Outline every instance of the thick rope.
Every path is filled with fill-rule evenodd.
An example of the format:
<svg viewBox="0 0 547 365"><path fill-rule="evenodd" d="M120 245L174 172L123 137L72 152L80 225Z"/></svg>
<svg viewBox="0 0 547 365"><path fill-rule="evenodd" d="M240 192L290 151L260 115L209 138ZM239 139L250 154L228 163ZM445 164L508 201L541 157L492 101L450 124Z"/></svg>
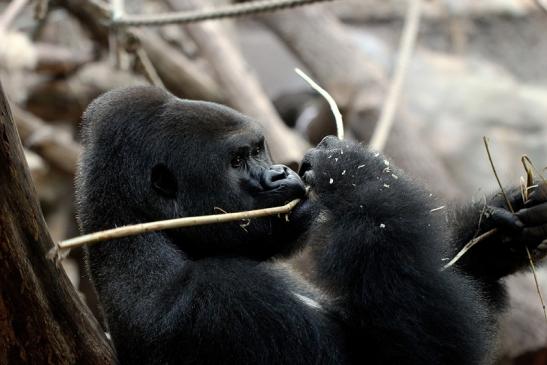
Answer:
<svg viewBox="0 0 547 365"><path fill-rule="evenodd" d="M130 15L126 14L121 18L112 20L112 26L158 26L170 24L184 24L214 19L239 17L247 15L284 9L316 3L330 1L334 0L262 0L223 6L210 9L199 9L180 12L169 13L149 15Z"/></svg>

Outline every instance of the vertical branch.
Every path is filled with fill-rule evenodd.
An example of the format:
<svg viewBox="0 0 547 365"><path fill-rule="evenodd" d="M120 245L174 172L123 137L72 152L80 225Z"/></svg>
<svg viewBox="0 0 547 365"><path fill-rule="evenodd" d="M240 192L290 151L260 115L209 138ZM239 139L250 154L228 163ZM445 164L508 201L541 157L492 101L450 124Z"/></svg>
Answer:
<svg viewBox="0 0 547 365"><path fill-rule="evenodd" d="M407 12L399 49L399 54L397 60L397 64L392 82L389 87L388 94L382 109L380 117L369 144L371 149L379 151L383 150L392 127L396 110L399 100L408 66L415 44L419 27L421 11L421 0L410 0L409 8Z"/></svg>

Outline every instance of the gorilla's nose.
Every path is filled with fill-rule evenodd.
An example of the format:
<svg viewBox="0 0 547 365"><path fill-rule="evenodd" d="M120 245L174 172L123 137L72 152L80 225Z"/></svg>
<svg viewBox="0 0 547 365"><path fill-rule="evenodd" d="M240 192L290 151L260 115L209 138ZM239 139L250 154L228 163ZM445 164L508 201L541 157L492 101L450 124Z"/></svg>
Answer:
<svg viewBox="0 0 547 365"><path fill-rule="evenodd" d="M262 187L267 191L282 189L290 195L297 192L306 191L303 183L299 176L292 170L288 167L284 165L271 165L263 174L261 180Z"/></svg>
<svg viewBox="0 0 547 365"><path fill-rule="evenodd" d="M273 165L265 172L264 177L264 184L267 186L272 186L276 185L275 183L281 180L286 179L289 175L289 169L287 166L281 165Z"/></svg>

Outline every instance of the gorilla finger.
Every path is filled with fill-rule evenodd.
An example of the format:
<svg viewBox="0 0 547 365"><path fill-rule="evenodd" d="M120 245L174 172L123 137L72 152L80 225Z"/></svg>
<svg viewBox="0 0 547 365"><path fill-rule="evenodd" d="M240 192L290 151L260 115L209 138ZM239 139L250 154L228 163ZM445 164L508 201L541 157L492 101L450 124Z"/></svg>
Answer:
<svg viewBox="0 0 547 365"><path fill-rule="evenodd" d="M544 182L539 182L537 187L530 189L530 192L528 197L527 206L535 204L547 202L547 181L542 181Z"/></svg>
<svg viewBox="0 0 547 365"><path fill-rule="evenodd" d="M512 188L506 189L506 192L508 199L511 203L514 209L520 209L524 204L522 201L522 195L520 187L514 187ZM494 195L488 205L497 207L502 208L507 208L506 201L501 191Z"/></svg>
<svg viewBox="0 0 547 365"><path fill-rule="evenodd" d="M531 239L535 240L539 239L540 240L544 239L543 240L547 239L547 224L537 226L524 228L522 232L522 236L526 239Z"/></svg>
<svg viewBox="0 0 547 365"><path fill-rule="evenodd" d="M513 230L521 230L525 225L520 221L519 217L506 209L500 208L493 206L488 206L489 219L490 223L498 227L505 228Z"/></svg>
<svg viewBox="0 0 547 365"><path fill-rule="evenodd" d="M534 260L541 260L547 256L547 240L546 240L542 242L537 246L537 247L533 249L532 254Z"/></svg>
<svg viewBox="0 0 547 365"><path fill-rule="evenodd" d="M298 170L298 174L301 178L307 171L309 171L313 170L316 166L315 165L316 158L318 153L318 149L312 148L306 152L300 164L300 166Z"/></svg>
<svg viewBox="0 0 547 365"><path fill-rule="evenodd" d="M317 148L324 149L331 149L336 147L336 146L340 141L337 137L330 135L325 137L324 137L321 142L317 145Z"/></svg>
<svg viewBox="0 0 547 365"><path fill-rule="evenodd" d="M547 239L543 241L535 248L539 251L547 253Z"/></svg>
<svg viewBox="0 0 547 365"><path fill-rule="evenodd" d="M528 208L522 209L516 213L517 217L525 224L530 225L538 225L543 223L547 223L547 203L541 203L541 204Z"/></svg>

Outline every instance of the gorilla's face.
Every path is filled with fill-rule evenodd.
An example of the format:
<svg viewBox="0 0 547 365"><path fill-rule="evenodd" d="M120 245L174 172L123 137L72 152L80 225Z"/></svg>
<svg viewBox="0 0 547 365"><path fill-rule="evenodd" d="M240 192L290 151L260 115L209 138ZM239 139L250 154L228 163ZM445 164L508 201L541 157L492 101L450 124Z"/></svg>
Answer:
<svg viewBox="0 0 547 365"><path fill-rule="evenodd" d="M169 147L169 154L163 156L151 167L150 178L152 197L156 196L164 218L216 214L257 209L278 206L305 196L305 187L299 176L287 166L272 163L262 131L256 122L226 107L211 103L173 99L164 106L161 118L167 136L160 142ZM271 255L287 249L283 245L296 235L284 217L275 216L266 218L178 230L171 232L186 250L198 255L211 255L215 250L219 254L243 253L256 256ZM154 149L162 149L155 143L151 143Z"/></svg>

